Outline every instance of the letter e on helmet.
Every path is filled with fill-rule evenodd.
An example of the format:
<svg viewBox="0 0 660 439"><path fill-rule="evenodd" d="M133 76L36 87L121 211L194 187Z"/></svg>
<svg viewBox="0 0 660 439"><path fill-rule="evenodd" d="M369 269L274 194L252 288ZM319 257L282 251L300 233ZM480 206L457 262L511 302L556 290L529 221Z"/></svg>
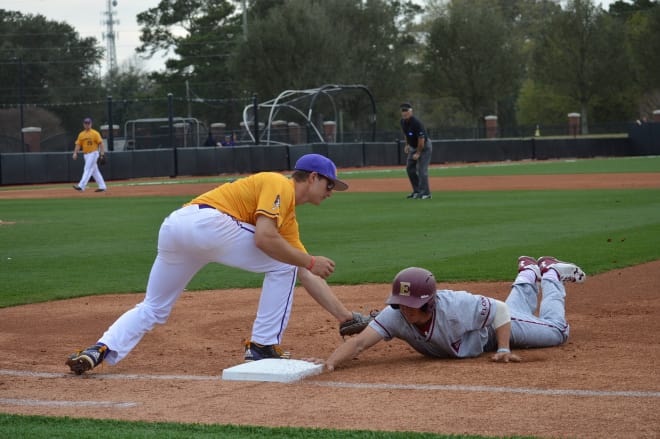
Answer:
<svg viewBox="0 0 660 439"><path fill-rule="evenodd" d="M436 291L436 281L434 276L430 271L416 267L409 267L399 272L395 277L392 286L391 294L388 298L385 303L391 305L403 305L412 308L418 309L428 303L434 303L434 299Z"/></svg>

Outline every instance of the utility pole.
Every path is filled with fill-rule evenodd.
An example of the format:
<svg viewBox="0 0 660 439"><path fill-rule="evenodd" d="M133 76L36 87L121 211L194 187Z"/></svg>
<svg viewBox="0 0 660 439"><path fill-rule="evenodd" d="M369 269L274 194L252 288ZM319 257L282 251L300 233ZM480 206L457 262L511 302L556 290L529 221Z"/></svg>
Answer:
<svg viewBox="0 0 660 439"><path fill-rule="evenodd" d="M117 0L107 0L107 9L103 14L105 17L102 23L106 26L106 30L103 34L103 37L106 41L106 54L108 75L113 75L117 68L117 60L115 39L116 33L115 35L114 25L119 24L119 20L115 20L116 12L112 11L112 7L117 7Z"/></svg>

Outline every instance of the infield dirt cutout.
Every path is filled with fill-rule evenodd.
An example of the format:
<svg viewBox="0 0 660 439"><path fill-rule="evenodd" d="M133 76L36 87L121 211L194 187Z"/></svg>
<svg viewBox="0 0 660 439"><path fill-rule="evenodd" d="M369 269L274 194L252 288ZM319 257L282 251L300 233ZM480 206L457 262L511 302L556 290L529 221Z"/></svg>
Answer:
<svg viewBox="0 0 660 439"><path fill-rule="evenodd" d="M0 411L7 413L150 421L405 431L491 435L526 435L542 437L619 438L660 438L660 260L650 263L588 277L586 284L567 284L567 318L572 327L569 342L554 348L518 351L524 362L517 364L490 363L488 355L468 360L437 360L425 358L400 341L383 342L340 369L291 384L221 381L222 370L242 362L242 341L249 336L260 292L256 289L184 292L167 323L146 335L134 351L117 366L103 366L82 377L70 374L63 362L71 351L92 344L117 317L142 299L142 294L107 295L0 309ZM478 190L660 187L660 174L610 174L606 175L432 178L433 200L412 202L442 202L442 190ZM333 318L315 303L301 287L297 289L290 323L282 344L295 358L326 357L342 341ZM0 191L0 198L85 197L157 195L195 195L214 187L214 183L130 186L115 186L111 183L107 193L76 193L69 185L56 188ZM380 309L390 286L371 284L358 286L333 286L333 290L351 310ZM440 288L462 289L502 299L509 293L509 282L444 283L439 273ZM352 191L409 191L407 180L355 180L349 181ZM516 261L511 261L513 279Z"/></svg>

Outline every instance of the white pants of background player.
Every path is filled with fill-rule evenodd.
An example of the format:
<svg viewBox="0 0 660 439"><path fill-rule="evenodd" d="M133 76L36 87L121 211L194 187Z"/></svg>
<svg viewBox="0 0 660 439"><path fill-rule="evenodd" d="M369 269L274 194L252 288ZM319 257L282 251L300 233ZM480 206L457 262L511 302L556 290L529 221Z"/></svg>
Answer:
<svg viewBox="0 0 660 439"><path fill-rule="evenodd" d="M556 346L565 342L569 335L569 327L565 318L565 289L563 284L557 277L555 272L551 270L544 274L541 284L542 297L538 318L534 313L537 307L539 290L533 274L530 270L524 270L515 280L506 302L510 310L511 318L511 335L510 339L512 348L527 348Z"/></svg>
<svg viewBox="0 0 660 439"><path fill-rule="evenodd" d="M280 262L265 254L254 245L254 225L241 222L212 208L200 208L196 204L176 210L165 219L160 229L158 241L158 253L150 274L144 300L113 323L98 341L107 345L109 350L105 360L110 364L115 364L124 358L155 325L165 323L178 297L196 273L209 263L214 262L254 272L265 273L256 319L253 324L251 340L264 345L279 344L290 317L297 271L297 267Z"/></svg>
<svg viewBox="0 0 660 439"><path fill-rule="evenodd" d="M106 190L106 185L102 175L98 167L97 160L99 156L99 150L84 154L84 170L81 179L77 186L84 190L89 181L92 176L96 182L100 189Z"/></svg>

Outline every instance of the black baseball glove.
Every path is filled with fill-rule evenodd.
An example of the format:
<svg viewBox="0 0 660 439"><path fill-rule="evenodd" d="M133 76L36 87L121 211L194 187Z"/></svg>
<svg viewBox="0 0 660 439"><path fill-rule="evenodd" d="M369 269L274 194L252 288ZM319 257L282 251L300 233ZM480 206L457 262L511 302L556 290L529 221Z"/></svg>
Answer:
<svg viewBox="0 0 660 439"><path fill-rule="evenodd" d="M342 337L354 335L362 332L377 315L378 311L375 310L370 312L369 316L366 316L358 312L353 312L353 318L347 321L340 324L339 328L339 332Z"/></svg>
<svg viewBox="0 0 660 439"><path fill-rule="evenodd" d="M105 164L106 162L106 160L105 155L100 155L97 160L97 165L101 166Z"/></svg>

